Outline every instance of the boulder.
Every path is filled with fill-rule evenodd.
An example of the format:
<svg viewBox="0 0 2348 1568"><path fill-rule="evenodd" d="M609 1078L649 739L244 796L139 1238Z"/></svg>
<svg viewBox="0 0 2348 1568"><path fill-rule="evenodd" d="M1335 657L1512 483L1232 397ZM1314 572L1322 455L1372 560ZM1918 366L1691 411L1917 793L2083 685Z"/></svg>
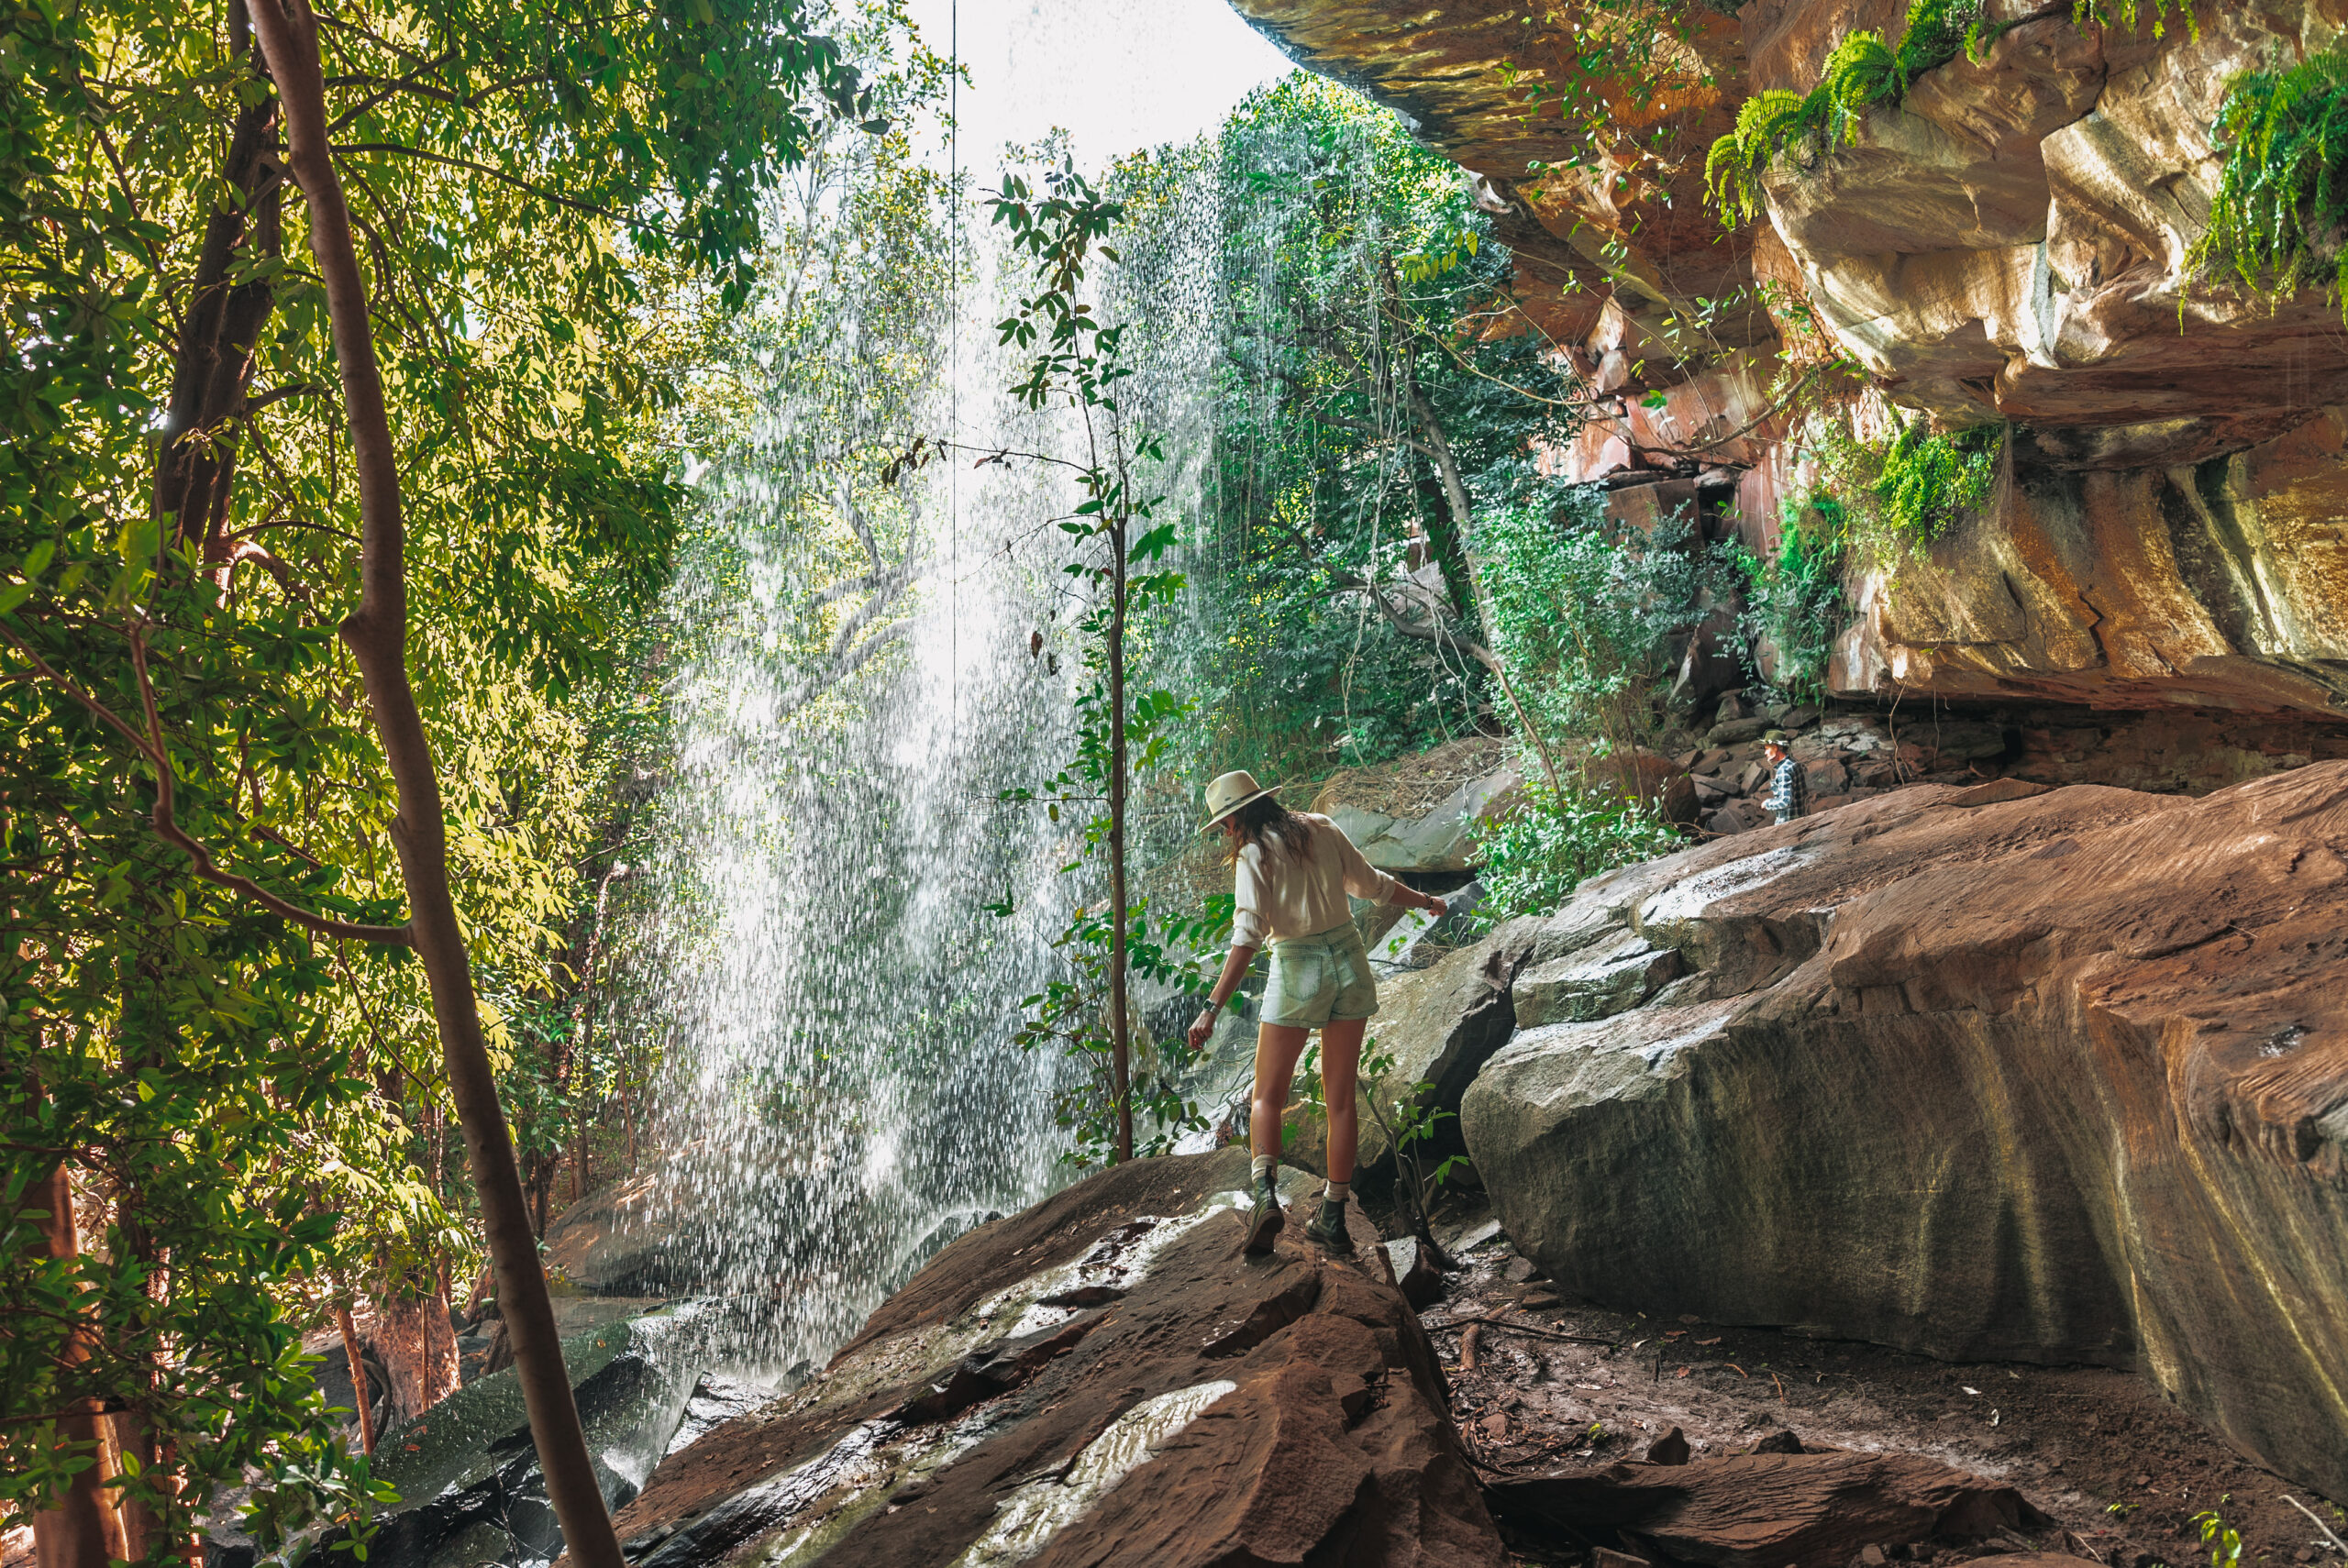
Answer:
<svg viewBox="0 0 2348 1568"><path fill-rule="evenodd" d="M399 1493L367 1547L367 1562L378 1568L449 1568L453 1565L543 1561L560 1548L560 1537L538 1466L516 1374L509 1367L478 1377L415 1419L387 1434L377 1445L373 1474ZM616 1509L633 1496L674 1429L692 1385L691 1336L699 1326L692 1314L667 1312L587 1330L562 1341L564 1361L606 1505ZM338 1531L318 1544L316 1561L334 1561L347 1549ZM217 1545L233 1552L244 1547L238 1539L217 1535Z"/></svg>
<svg viewBox="0 0 2348 1568"><path fill-rule="evenodd" d="M1390 1270L1411 1307L1422 1310L1442 1299L1443 1278L1426 1246L1413 1236L1383 1242Z"/></svg>
<svg viewBox="0 0 2348 1568"><path fill-rule="evenodd" d="M641 1296L656 1290L688 1289L702 1281L688 1261L692 1249L676 1247L674 1223L664 1224L655 1213L656 1178L649 1174L591 1191L573 1203L546 1229L545 1255L553 1274L572 1287L593 1295Z"/></svg>
<svg viewBox="0 0 2348 1568"><path fill-rule="evenodd" d="M1243 1255L1246 1154L1236 1151L1135 1162L1092 1176L1024 1212L980 1228L946 1247L811 1383L757 1414L729 1421L665 1460L615 1522L637 1568L677 1568L787 1549L792 1563L918 1565L1023 1561L1141 1566L1312 1561L1498 1568L1507 1559L1449 1421L1435 1359L1367 1221L1354 1214L1355 1254L1335 1258L1309 1245L1293 1221L1268 1258Z"/></svg>
<svg viewBox="0 0 2348 1568"><path fill-rule="evenodd" d="M1903 1546L1934 1536L1974 1538L2051 1522L2010 1487L1920 1455L1868 1452L1772 1452L1687 1462L1684 1440L1666 1463L1621 1463L1600 1469L1491 1480L1487 1492L1501 1518L1538 1530L1634 1537L1674 1562L1723 1568L1847 1568L1865 1546Z"/></svg>
<svg viewBox="0 0 2348 1568"><path fill-rule="evenodd" d="M1344 803L1332 805L1328 814L1346 833L1371 865L1390 873L1435 873L1466 871L1473 865L1473 835L1496 802L1522 785L1522 776L1513 768L1506 768L1464 782L1423 815L1398 817Z"/></svg>
<svg viewBox="0 0 2348 1568"><path fill-rule="evenodd" d="M2276 1470L2331 1496L2348 1487L2348 763L2321 763L2193 800L2081 786L2012 796L2010 785L1905 790L1598 878L1547 925L1589 931L1620 920L1692 971L1645 1008L1523 1031L1493 1058L1463 1099L1464 1137L1510 1237L1566 1290L1629 1308L1872 1341L1942 1357L2137 1365L2181 1404Z"/></svg>

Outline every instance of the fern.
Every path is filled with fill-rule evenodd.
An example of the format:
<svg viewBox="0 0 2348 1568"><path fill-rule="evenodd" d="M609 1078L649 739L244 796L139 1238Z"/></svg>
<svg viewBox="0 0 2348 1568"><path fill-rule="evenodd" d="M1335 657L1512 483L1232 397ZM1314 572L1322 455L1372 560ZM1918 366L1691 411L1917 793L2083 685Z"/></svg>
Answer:
<svg viewBox="0 0 2348 1568"><path fill-rule="evenodd" d="M1881 517L1896 535L1915 543L1929 543L1942 536L1960 517L1987 500L1995 482L2006 427L1993 425L1946 434L1927 434L1921 425L1902 427L1885 452L1880 473L1869 487Z"/></svg>
<svg viewBox="0 0 2348 1568"><path fill-rule="evenodd" d="M1896 50L1871 30L1855 31L1843 40L1826 61L1820 83L1806 96L1777 89L1747 101L1733 131L1716 141L1708 154L1705 171L1711 193L1729 226L1759 216L1761 177L1776 156L1800 140L1822 146L1854 140L1869 106L1902 100L1919 77L1962 54L1978 63L1991 44L2020 22L1991 23L1983 14L1982 0L1911 0ZM2169 17L2175 14L2198 37L2193 0L2075 0L2074 22L2135 29L2142 18L2150 17L2155 38L2163 36Z"/></svg>
<svg viewBox="0 0 2348 1568"><path fill-rule="evenodd" d="M2343 247L2343 228L2348 226L2348 52L2329 50L2285 72L2246 72L2232 80L2213 133L2224 159L2207 227L2187 257L2195 276L2214 279L2230 275L2272 305L2321 277L2348 318L2348 247Z"/></svg>
<svg viewBox="0 0 2348 1568"><path fill-rule="evenodd" d="M1855 141L1867 109L1878 104L1899 102L1921 74L1957 56L1981 22L1981 0L1912 0L1896 49L1873 30L1855 30L1838 43L1824 63L1820 83L1806 95L1776 89L1748 101L1740 111L1736 127L1711 147L1705 166L1711 195L1730 225L1759 216L1761 176L1778 153L1800 140L1820 145Z"/></svg>

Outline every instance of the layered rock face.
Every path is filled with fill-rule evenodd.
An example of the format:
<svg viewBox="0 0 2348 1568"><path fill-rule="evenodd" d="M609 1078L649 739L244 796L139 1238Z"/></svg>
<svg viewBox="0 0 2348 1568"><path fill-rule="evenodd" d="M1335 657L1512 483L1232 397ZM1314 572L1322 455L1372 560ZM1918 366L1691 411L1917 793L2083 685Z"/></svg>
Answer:
<svg viewBox="0 0 2348 1568"><path fill-rule="evenodd" d="M1560 955L1516 981L1522 1028L1468 1088L1461 1110L1466 1141L1512 1240L1564 1286L1618 1306L1866 1339L1941 1356L2136 1364L2199 1417L2286 1474L2335 1496L2348 1489L2348 763L2316 764L2194 800L2085 786L2049 790L2015 781L1905 790L1596 878L1545 924L1540 942ZM1683 974L1656 987L1664 953Z"/></svg>
<svg viewBox="0 0 2348 1568"><path fill-rule="evenodd" d="M781 1564L1185 1564L1317 1562L1471 1568L1507 1561L1449 1421L1434 1354L1368 1225L1356 1211L1353 1257L1320 1253L1291 1226L1269 1258L1242 1257L1245 1150L1128 1164L956 1241L886 1304L823 1374L781 1404L720 1427L663 1462L617 1522L633 1562L652 1568L738 1560Z"/></svg>
<svg viewBox="0 0 2348 1568"><path fill-rule="evenodd" d="M2334 305L2313 292L2278 309L2188 277L2221 169L2210 129L2232 75L2326 47L2348 20L2348 0L2196 6L2192 23L2145 0L2134 28L2078 24L2069 0L1989 0L1991 19L2013 23L1977 64L1961 57L1922 76L1899 105L1870 110L1849 145L1789 149L1766 174L1766 220L1723 230L1701 187L1702 152L1751 93L1812 88L1833 47L1860 28L1899 38L1907 0L1767 0L1690 9L1680 86L1645 102L1627 84L1583 77L1569 9L1540 14L1481 0L1429 10L1374 0L1233 0L1297 57L1406 112L1425 138L1469 169L1520 259L1520 292L1600 392L1613 392L1567 459L1569 472L1614 486L1617 514L1633 524L1682 498L1727 497L1750 543L1772 544L1782 500L1813 482L1768 392L1780 366L1839 350L1857 359L1880 396L1943 427L2011 422L2011 461L1990 505L1931 553L1854 583L1857 617L1830 672L1838 693L2065 701L2106 708L2184 706L2342 716L2348 707L2348 342ZM1593 91L1613 109L1618 139L1598 158L1540 105Z"/></svg>

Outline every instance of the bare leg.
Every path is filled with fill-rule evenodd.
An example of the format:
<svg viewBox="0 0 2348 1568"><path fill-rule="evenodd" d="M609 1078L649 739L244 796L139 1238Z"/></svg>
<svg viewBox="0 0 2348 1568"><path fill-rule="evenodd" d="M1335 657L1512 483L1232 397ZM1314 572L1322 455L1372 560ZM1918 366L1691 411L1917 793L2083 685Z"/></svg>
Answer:
<svg viewBox="0 0 2348 1568"><path fill-rule="evenodd" d="M1260 1023L1249 1128L1252 1154L1277 1158L1280 1151L1282 1115L1288 1102L1294 1068L1305 1046L1310 1032L1305 1027Z"/></svg>
<svg viewBox="0 0 2348 1568"><path fill-rule="evenodd" d="M1321 1066L1327 1118L1327 1176L1332 1183L1349 1185L1358 1148L1357 1072L1368 1020L1330 1021L1323 1029Z"/></svg>

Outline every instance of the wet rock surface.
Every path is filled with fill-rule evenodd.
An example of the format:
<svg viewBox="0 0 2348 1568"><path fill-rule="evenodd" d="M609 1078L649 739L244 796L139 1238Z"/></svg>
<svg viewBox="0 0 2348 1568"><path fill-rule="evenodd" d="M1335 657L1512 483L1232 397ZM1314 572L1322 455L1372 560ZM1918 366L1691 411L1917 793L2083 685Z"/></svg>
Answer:
<svg viewBox="0 0 2348 1568"><path fill-rule="evenodd" d="M2348 765L2331 762L2192 800L2092 788L2033 791L2005 782L1907 790L1593 879L1548 925L1578 934L1614 925L1678 954L1690 975L1650 1003L1604 1019L1524 1030L1492 1059L1462 1100L1464 1135L1510 1236L1567 1292L1629 1308L1865 1340L1941 1356L2137 1366L2188 1409L2301 1484L2348 1494Z"/></svg>
<svg viewBox="0 0 2348 1568"><path fill-rule="evenodd" d="M1304 1242L1299 1212L1268 1259L1242 1256L1245 1151L1141 1162L1094 1176L1024 1213L981 1228L947 1247L810 1385L754 1416L728 1422L665 1461L617 1521L633 1562L667 1566L737 1558L774 1563L1208 1562L1332 1561L1368 1563L1499 1564L1501 1543L1448 1422L1430 1347L1390 1275L1374 1231L1355 1210L1355 1254L1335 1258Z"/></svg>

